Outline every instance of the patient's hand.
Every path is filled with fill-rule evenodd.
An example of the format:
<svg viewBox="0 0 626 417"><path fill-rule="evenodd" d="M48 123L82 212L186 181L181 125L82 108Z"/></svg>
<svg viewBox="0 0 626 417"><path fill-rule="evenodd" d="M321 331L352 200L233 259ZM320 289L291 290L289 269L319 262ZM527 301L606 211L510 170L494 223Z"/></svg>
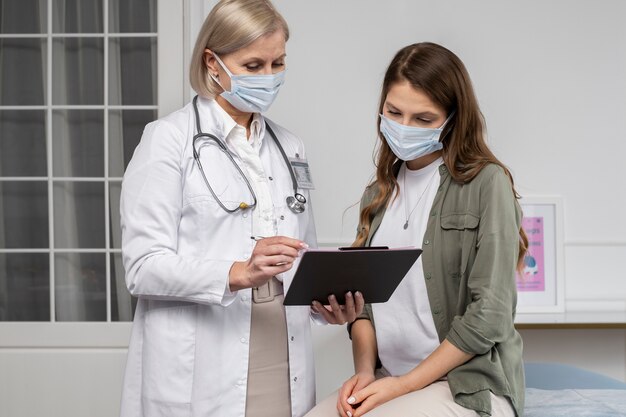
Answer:
<svg viewBox="0 0 626 417"><path fill-rule="evenodd" d="M396 377L385 377L371 383L361 390L353 390L353 394L342 404L344 407L351 406L357 406L347 417L360 417L375 408L383 404L407 393L411 391L409 387L404 382L402 378Z"/></svg>
<svg viewBox="0 0 626 417"><path fill-rule="evenodd" d="M353 396L353 394L361 390L376 380L375 379L374 373L362 372L356 374L344 383L338 392L337 403L337 410L340 416L345 417L352 417L354 414L359 404L348 404L347 401L349 397Z"/></svg>
<svg viewBox="0 0 626 417"><path fill-rule="evenodd" d="M326 321L331 324L343 324L352 322L362 313L364 305L364 299L361 293L357 291L354 295L350 292L346 293L344 305L339 305L335 296L334 295L328 296L329 305L323 305L315 300L312 306L313 310L323 316Z"/></svg>

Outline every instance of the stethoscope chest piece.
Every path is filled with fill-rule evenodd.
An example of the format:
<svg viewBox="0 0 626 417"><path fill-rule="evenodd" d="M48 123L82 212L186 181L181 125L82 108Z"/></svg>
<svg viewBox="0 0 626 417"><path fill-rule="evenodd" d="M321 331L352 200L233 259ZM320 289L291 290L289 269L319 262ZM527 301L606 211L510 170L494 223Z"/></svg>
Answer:
<svg viewBox="0 0 626 417"><path fill-rule="evenodd" d="M297 214L303 213L305 210L306 199L301 193L297 193L293 196L287 197L286 202L289 209L293 212Z"/></svg>

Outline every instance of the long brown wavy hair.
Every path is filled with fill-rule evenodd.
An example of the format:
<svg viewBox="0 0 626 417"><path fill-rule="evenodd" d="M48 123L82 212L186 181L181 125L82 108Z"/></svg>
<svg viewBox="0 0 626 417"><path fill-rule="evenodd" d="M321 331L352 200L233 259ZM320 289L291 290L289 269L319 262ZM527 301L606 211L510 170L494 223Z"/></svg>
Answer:
<svg viewBox="0 0 626 417"><path fill-rule="evenodd" d="M485 123L476 98L469 75L462 61L453 53L440 45L426 42L407 46L400 50L392 60L385 74L381 93L378 113L382 114L388 92L393 85L407 80L414 88L423 92L436 104L445 110L447 115L455 113L442 132L443 160L453 179L460 183L466 183L472 180L486 164L492 163L502 167L509 178L515 197L519 199L519 195L515 190L512 175L506 166L498 160L485 143ZM371 223L376 213L387 205L392 196L399 188L394 168L398 160L382 135L378 130L379 145L375 156L376 180L370 185L377 187L376 197L368 206L363 208L360 214L360 229L353 246L363 246L369 235ZM528 243L525 232L520 228L518 268L522 263ZM376 126L381 126L379 116Z"/></svg>

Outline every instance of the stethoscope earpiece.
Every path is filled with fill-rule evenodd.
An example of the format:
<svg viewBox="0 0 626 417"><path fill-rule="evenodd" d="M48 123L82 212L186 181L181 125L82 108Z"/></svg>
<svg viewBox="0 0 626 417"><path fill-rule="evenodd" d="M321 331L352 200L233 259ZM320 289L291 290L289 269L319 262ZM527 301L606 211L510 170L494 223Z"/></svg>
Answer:
<svg viewBox="0 0 626 417"><path fill-rule="evenodd" d="M286 202L289 209L294 213L299 214L305 211L305 207L306 199L302 194L297 193L293 196L287 197Z"/></svg>

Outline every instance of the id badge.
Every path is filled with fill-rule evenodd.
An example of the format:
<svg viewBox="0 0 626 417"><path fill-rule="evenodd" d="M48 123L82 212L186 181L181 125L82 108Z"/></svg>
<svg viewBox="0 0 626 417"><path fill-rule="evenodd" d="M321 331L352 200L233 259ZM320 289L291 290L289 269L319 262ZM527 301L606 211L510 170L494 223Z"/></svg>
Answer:
<svg viewBox="0 0 626 417"><path fill-rule="evenodd" d="M289 158L289 162L296 178L296 181L299 189L315 189L312 179L308 162L306 159L295 157L297 158Z"/></svg>

